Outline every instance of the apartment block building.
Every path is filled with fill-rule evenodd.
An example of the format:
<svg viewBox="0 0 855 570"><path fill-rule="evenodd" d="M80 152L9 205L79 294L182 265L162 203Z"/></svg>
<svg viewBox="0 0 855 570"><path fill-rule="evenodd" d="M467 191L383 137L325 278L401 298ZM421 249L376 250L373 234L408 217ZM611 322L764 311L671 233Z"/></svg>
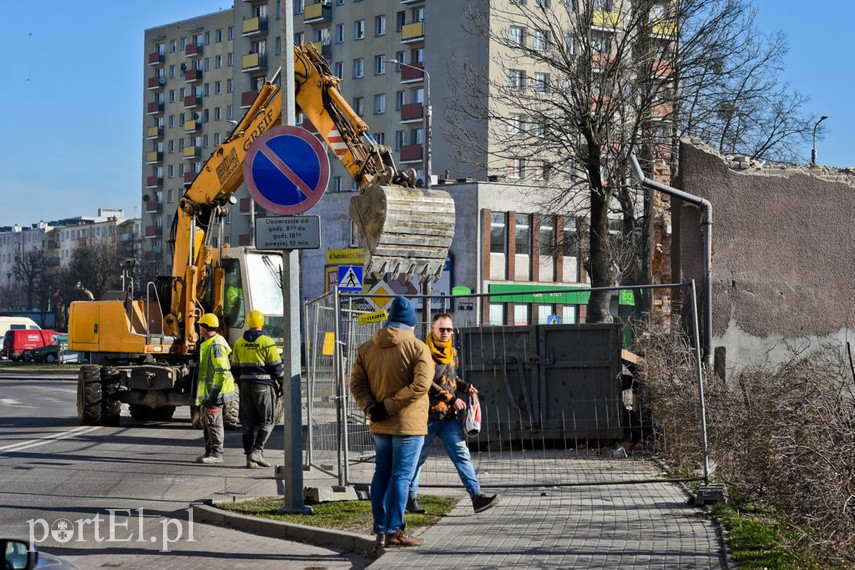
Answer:
<svg viewBox="0 0 855 570"><path fill-rule="evenodd" d="M472 182L504 182L532 186L542 185L544 166L491 156L492 120L473 116L451 120L445 103L459 95L460 87L478 76L502 82L528 82L546 89L550 81L548 74L524 59L503 53L496 34L511 35L527 45L549 49L545 39L523 21L508 28L506 20L489 33L473 33L472 18L489 23L492 2L466 2L459 0L293 0L293 14L284 14L282 0L234 0L233 8L145 30L142 203L143 260L165 267L169 264L168 239L179 199L216 146L228 137L235 123L254 100L260 86L281 67L285 16L292 18L295 44L312 42L340 79L344 98L368 124L376 141L391 147L399 169L413 168L422 184L426 178L426 113L431 102L431 173L434 184L457 181L474 193ZM578 223L561 212L542 215L527 189L521 186L515 199L506 187L500 200L491 201L478 191L480 210L460 206L456 224L478 229L477 239L464 243L454 240L459 259L463 248L473 248L474 259L493 258L493 263L477 263L478 274L456 272L474 292L486 292L496 282L582 284L588 280L577 251L565 251L571 239L558 240ZM309 212L322 215L322 249L331 250L352 248L358 245L346 208L347 194L357 189L334 155L330 153L331 176L327 196ZM253 216L265 216L242 185L226 222L223 241L232 245L251 245ZM331 274L323 252L303 251L303 292L308 297L323 291ZM556 252L556 270L538 271L539 251ZM548 10L553 0L504 0L504 7L527 3ZM602 21L616 6L612 0L602 0L594 7ZM484 142L466 149L454 132L465 128L469 139ZM540 318L534 308L524 318L510 310L506 322ZM498 320L502 311L490 307L490 321ZM510 260L499 263L498 254ZM515 109L499 109L512 115Z"/></svg>

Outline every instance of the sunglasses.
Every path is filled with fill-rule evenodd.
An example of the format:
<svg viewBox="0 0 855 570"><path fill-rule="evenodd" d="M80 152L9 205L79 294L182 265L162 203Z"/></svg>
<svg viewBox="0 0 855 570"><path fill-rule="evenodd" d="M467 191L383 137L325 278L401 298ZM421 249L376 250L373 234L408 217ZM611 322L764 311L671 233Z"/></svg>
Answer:
<svg viewBox="0 0 855 570"><path fill-rule="evenodd" d="M448 328L438 327L438 331L441 333L451 333L453 332L453 328Z"/></svg>

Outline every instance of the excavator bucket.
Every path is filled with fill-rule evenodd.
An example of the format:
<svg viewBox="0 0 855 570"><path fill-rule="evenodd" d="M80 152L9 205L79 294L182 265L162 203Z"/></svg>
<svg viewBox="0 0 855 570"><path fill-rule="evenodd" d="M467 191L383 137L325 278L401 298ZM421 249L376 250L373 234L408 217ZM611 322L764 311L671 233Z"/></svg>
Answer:
<svg viewBox="0 0 855 570"><path fill-rule="evenodd" d="M417 275L434 280L439 276L445 263L454 234L455 216L454 202L447 192L435 189L411 188L395 185L372 184L350 200L349 215L358 226L363 246L365 272Z"/></svg>

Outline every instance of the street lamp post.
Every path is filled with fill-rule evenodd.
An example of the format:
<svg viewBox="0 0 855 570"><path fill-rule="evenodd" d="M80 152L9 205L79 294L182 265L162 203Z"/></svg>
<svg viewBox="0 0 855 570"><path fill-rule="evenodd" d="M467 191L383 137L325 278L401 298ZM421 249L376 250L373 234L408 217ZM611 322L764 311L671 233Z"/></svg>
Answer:
<svg viewBox="0 0 855 570"><path fill-rule="evenodd" d="M815 124L813 130L813 140L811 158L811 165L816 167L817 161L817 154L816 139L817 129L821 122L830 117L823 115Z"/></svg>
<svg viewBox="0 0 855 570"><path fill-rule="evenodd" d="M425 158L425 185L427 189L432 187L431 178L432 167L431 158L432 144L431 135L432 123L430 89L430 77L428 73L425 69L393 59L389 59L385 61L420 71L424 75L425 81L425 103L424 122L425 128L424 138Z"/></svg>

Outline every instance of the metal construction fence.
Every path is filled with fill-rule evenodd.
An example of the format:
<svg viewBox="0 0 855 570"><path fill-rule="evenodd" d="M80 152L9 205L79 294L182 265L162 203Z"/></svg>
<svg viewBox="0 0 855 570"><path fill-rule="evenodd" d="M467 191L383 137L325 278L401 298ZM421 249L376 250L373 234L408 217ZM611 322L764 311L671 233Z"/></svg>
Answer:
<svg viewBox="0 0 855 570"><path fill-rule="evenodd" d="M455 319L454 343L459 352L461 377L478 387L482 413L482 430L468 442L482 488L620 484L665 479L650 458L658 420L636 396L636 380L631 372L632 355L624 349L632 341L625 329L633 325L628 317L611 324L566 323L560 324L490 325L455 318L454 306L481 307L483 303L526 303L531 296L517 293L487 293L448 297L410 296L419 308L430 297L432 314L448 311ZM349 372L357 350L385 322L378 314L355 301L369 296L341 296L334 291L305 303L308 432L305 463L338 477L340 485L370 483L374 449L367 419L349 394ZM438 440L421 474L420 487L460 487L459 477ZM703 397L703 370L698 343L694 342L701 425L690 428L699 432L697 455L707 479L706 426ZM695 283L632 287L638 296L646 289L678 290L689 309L694 339L698 339ZM422 338L429 330L430 312L421 311L422 321L416 324L416 335ZM392 298L388 295L372 299L374 306L382 306ZM567 289L541 293L561 299ZM571 298L578 308L588 295ZM619 471L614 468L617 461L623 462ZM577 310L578 321L586 313Z"/></svg>

